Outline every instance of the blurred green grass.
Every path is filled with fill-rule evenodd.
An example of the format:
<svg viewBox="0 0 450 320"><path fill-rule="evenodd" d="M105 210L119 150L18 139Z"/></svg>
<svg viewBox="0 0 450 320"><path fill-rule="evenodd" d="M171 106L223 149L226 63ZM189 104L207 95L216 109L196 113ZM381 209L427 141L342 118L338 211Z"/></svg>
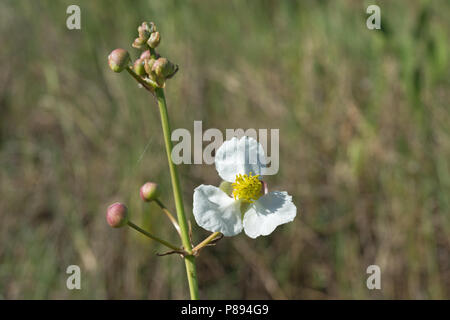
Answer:
<svg viewBox="0 0 450 320"><path fill-rule="evenodd" d="M448 1L376 1L381 8L382 30L372 31L365 27L367 1L1 1L0 5L0 67L0 299L78 298L187 298L185 272L178 256L156 257L154 253L165 250L128 230L111 230L103 217L108 203L118 200L128 203L133 219L156 233L176 241L165 218L154 205L144 206L138 198L138 189L145 180L158 181L166 191L163 198L166 203L172 201L158 114L153 102L128 76L113 74L105 61L112 48L125 47L136 57L138 52L130 47L139 22L154 20L162 33L161 53L180 65L180 72L166 86L172 127L192 129L194 120L203 120L203 128L280 128L280 173L268 179L271 188L289 191L301 213L292 224L280 227L269 237L252 240L243 235L221 241L217 247L204 250L198 260L201 297L222 299L399 298L450 298L450 204L449 23L450 5ZM215 184L219 182L213 166L183 165L181 169L185 202L190 213L193 188L200 183ZM80 265L82 272L82 291L67 291L65 269L72 264ZM65 27L67 5L76 4L81 6L82 30L70 31ZM375 263L382 269L382 290L367 290L365 269ZM197 242L208 233L194 226Z"/></svg>

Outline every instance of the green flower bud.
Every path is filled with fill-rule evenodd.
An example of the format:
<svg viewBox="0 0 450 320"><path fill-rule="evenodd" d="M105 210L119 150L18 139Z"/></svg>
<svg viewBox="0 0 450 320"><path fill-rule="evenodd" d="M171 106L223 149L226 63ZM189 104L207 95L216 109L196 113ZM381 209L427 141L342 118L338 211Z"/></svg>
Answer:
<svg viewBox="0 0 450 320"><path fill-rule="evenodd" d="M136 74L140 76L144 76L146 75L145 66L144 60L142 58L138 58L134 63L133 67Z"/></svg>
<svg viewBox="0 0 450 320"><path fill-rule="evenodd" d="M113 50L108 57L108 62L111 69L115 72L120 72L127 67L130 61L130 57L128 51L127 51L123 49L119 48L114 50Z"/></svg>
<svg viewBox="0 0 450 320"><path fill-rule="evenodd" d="M141 187L140 191L140 195L141 199L147 202L153 201L154 200L158 198L160 194L160 190L158 184L151 182L147 182Z"/></svg>
<svg viewBox="0 0 450 320"><path fill-rule="evenodd" d="M147 42L148 45L152 48L156 48L159 44L161 39L160 34L160 33L156 31L151 34Z"/></svg>
<svg viewBox="0 0 450 320"><path fill-rule="evenodd" d="M164 58L158 58L155 62L152 67L152 71L159 77L167 78L168 77L172 76L178 69L178 68L175 64L171 63L168 59Z"/></svg>
<svg viewBox="0 0 450 320"><path fill-rule="evenodd" d="M128 217L127 208L124 204L117 202L108 207L106 216L107 222L110 226L114 228L118 228L122 227L127 224L128 220Z"/></svg>

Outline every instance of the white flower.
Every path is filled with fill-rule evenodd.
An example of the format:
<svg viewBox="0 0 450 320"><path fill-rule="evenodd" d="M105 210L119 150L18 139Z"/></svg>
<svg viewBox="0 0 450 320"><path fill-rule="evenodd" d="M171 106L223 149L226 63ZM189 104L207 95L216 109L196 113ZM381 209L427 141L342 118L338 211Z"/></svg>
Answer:
<svg viewBox="0 0 450 320"><path fill-rule="evenodd" d="M225 236L234 236L240 233L243 228L248 237L255 238L261 235L268 235L274 231L277 226L290 222L295 218L297 209L292 201L292 197L285 192L275 191L264 194L263 187L260 177L267 162L261 144L251 137L244 136L240 139L234 137L230 140L224 142L217 151L215 159L216 170L222 179L232 184L232 196L230 196L221 189L211 185L200 185L194 190L193 203L193 211L195 219L198 225L211 232L220 232Z"/></svg>

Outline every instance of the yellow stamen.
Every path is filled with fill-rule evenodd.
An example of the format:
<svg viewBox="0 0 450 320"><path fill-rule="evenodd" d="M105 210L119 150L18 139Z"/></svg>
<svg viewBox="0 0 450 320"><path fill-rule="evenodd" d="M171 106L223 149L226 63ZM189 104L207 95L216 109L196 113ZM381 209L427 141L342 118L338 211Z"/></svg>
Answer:
<svg viewBox="0 0 450 320"><path fill-rule="evenodd" d="M239 174L236 176L235 183L232 184L233 188L233 195L234 199L244 200L251 203L261 197L261 191L262 185L260 180L258 179L259 175L252 176L252 174L250 171L249 175L245 174L243 175Z"/></svg>

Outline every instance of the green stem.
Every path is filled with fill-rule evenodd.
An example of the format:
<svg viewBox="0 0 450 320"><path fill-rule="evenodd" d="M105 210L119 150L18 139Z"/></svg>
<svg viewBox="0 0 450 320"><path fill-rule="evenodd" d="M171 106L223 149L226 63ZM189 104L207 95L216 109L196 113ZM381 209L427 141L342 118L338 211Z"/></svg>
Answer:
<svg viewBox="0 0 450 320"><path fill-rule="evenodd" d="M156 236L144 230L130 221L127 222L128 226L145 235L151 239L156 241L162 244L175 251L181 251L180 248L178 248L174 245L164 240L163 240Z"/></svg>
<svg viewBox="0 0 450 320"><path fill-rule="evenodd" d="M138 82L147 90L153 93L153 89L140 77L135 73L131 67L127 67L126 69L129 74Z"/></svg>
<svg viewBox="0 0 450 320"><path fill-rule="evenodd" d="M179 227L178 223L171 213L169 212L165 206L159 199L155 199L154 201L156 202L161 209L166 215L172 223L176 230L180 236L181 237L180 227Z"/></svg>
<svg viewBox="0 0 450 320"><path fill-rule="evenodd" d="M164 139L169 166L173 191L177 214L178 222L180 228L182 244L184 249L189 255L184 257L191 298L193 300L198 300L198 287L195 262L195 258L192 254L192 248L189 235L188 226L183 204L182 195L177 169L171 158L172 149L171 132L168 117L166 102L163 88L155 88L156 97L160 111Z"/></svg>
<svg viewBox="0 0 450 320"><path fill-rule="evenodd" d="M204 247L211 243L214 240L220 236L221 236L221 233L219 232L214 232L204 240L192 249L195 254Z"/></svg>

